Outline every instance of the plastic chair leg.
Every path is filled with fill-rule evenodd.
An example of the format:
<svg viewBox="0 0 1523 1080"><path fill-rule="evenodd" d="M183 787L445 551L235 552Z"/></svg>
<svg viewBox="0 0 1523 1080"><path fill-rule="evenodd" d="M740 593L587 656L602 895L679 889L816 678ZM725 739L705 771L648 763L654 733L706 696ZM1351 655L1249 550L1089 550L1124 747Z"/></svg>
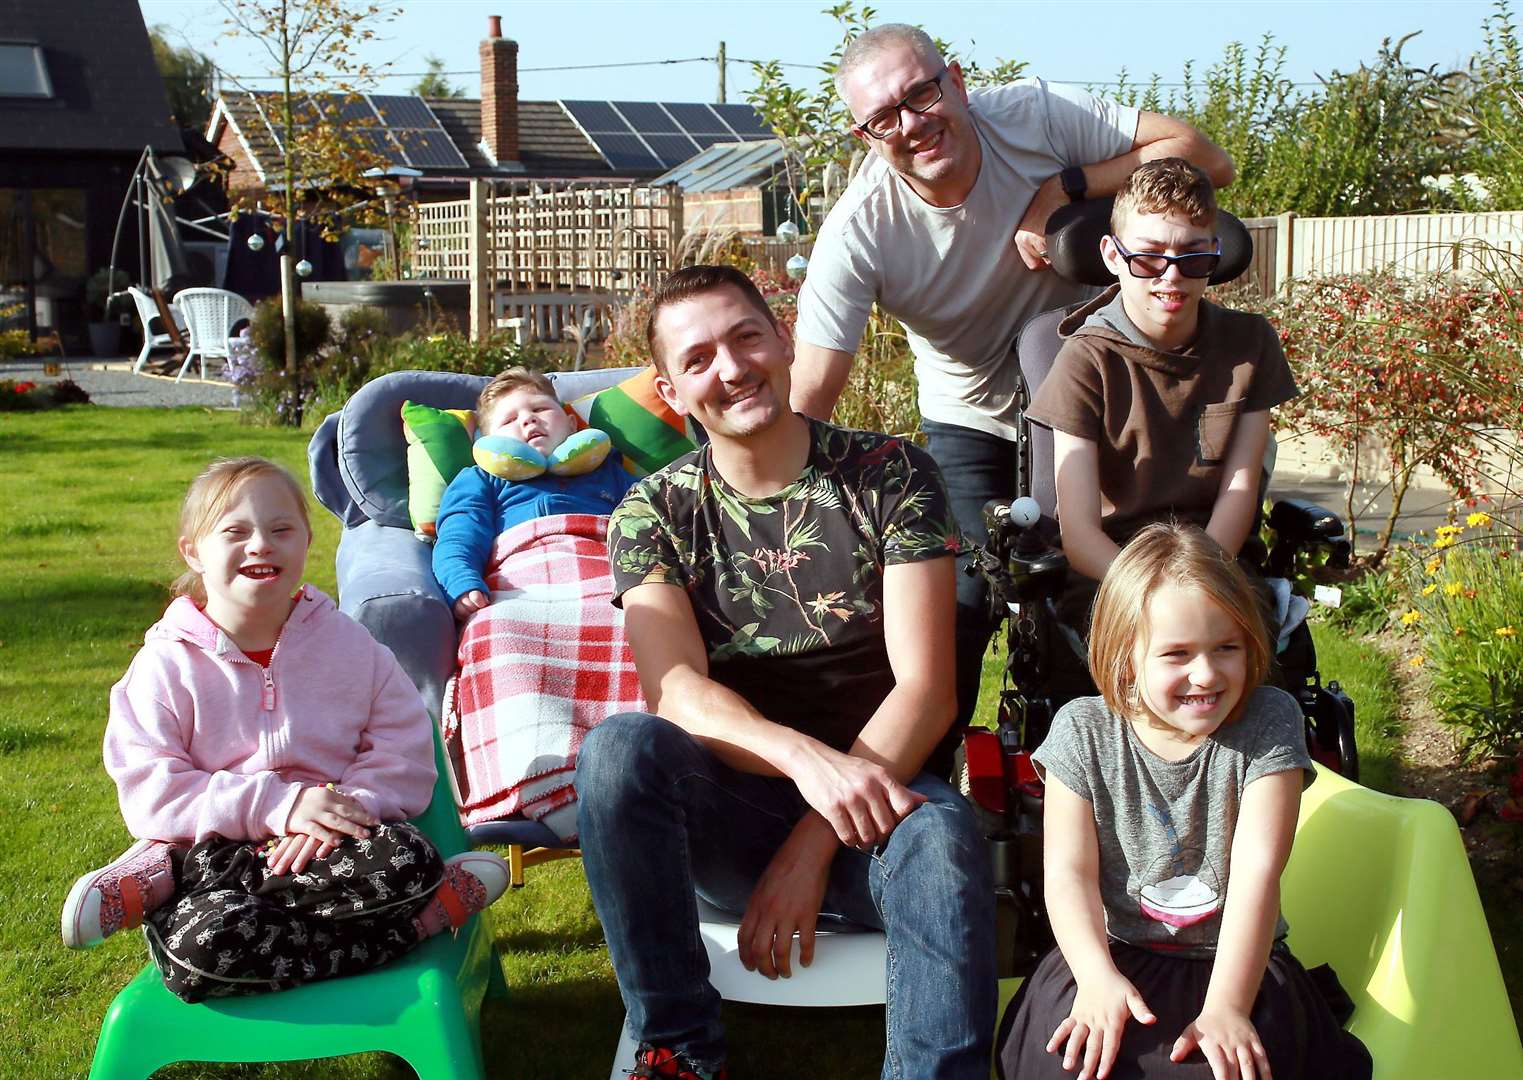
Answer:
<svg viewBox="0 0 1523 1080"><path fill-rule="evenodd" d="M614 1056L613 1066L610 1075L610 1080L627 1080L628 1075L635 1065L635 1054L638 1048L637 1041L628 1029L626 1016L626 1023L621 1025L620 1040Z"/></svg>
<svg viewBox="0 0 1523 1080"><path fill-rule="evenodd" d="M508 848L509 856L508 860L510 869L510 885L514 888L523 888L525 881L524 849L522 845L514 844Z"/></svg>
<svg viewBox="0 0 1523 1080"><path fill-rule="evenodd" d="M411 1032L407 1047L392 1050L407 1062L421 1080L484 1080L485 1072L480 1039L458 996L437 1002L427 1030Z"/></svg>
<svg viewBox="0 0 1523 1080"><path fill-rule="evenodd" d="M502 969L500 957L494 949L491 955L489 974L486 996L494 1000L505 1000L509 998L510 994Z"/></svg>
<svg viewBox="0 0 1523 1080"><path fill-rule="evenodd" d="M186 356L176 377L176 383L179 383L183 378L193 359L197 358L198 354L190 351ZM204 380L204 358L202 361L202 374Z"/></svg>
<svg viewBox="0 0 1523 1080"><path fill-rule="evenodd" d="M152 347L152 334L147 334L143 346L137 358L132 372L136 374L140 372L149 357Z"/></svg>

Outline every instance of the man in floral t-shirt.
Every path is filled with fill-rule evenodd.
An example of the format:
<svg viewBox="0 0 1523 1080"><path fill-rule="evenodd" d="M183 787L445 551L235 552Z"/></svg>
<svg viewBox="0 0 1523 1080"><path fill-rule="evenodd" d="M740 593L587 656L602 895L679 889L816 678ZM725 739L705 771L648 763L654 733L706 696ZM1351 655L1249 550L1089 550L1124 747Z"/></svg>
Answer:
<svg viewBox="0 0 1523 1080"><path fill-rule="evenodd" d="M709 985L692 893L744 916L738 937L741 960L768 977L789 976L795 934L800 964L809 964L820 915L884 930L888 939L890 984L884 1077L986 1077L994 1019L993 896L983 841L967 803L925 765L944 745L953 716L954 560L959 544L940 477L926 453L900 438L845 430L795 414L788 407L792 342L749 279L730 267L691 267L671 275L656 293L647 327L661 397L708 431L708 445L635 485L611 519L609 541L615 588L645 693L655 713L616 715L589 733L578 757L579 828L586 869L639 1052L634 1076L723 1077L726 1052L717 995ZM779 1041L778 1070L810 1075Z"/></svg>

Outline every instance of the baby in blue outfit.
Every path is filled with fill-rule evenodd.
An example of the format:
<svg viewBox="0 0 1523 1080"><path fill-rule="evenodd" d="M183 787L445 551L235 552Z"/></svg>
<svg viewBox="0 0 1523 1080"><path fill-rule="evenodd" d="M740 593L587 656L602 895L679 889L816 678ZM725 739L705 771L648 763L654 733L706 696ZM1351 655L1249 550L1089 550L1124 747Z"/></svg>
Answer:
<svg viewBox="0 0 1523 1080"><path fill-rule="evenodd" d="M574 433L575 423L557 399L551 381L542 374L516 366L500 373L482 390L475 413L483 436L505 436L531 448L528 456L541 456L552 464L550 470L524 479L509 480L476 465L463 469L448 486L440 506L432 564L435 575L452 606L456 618L463 621L490 602L484 572L496 538L507 529L537 517L555 514L610 514L635 479L625 470L620 455L614 450L596 468L578 475L556 475L556 453Z"/></svg>

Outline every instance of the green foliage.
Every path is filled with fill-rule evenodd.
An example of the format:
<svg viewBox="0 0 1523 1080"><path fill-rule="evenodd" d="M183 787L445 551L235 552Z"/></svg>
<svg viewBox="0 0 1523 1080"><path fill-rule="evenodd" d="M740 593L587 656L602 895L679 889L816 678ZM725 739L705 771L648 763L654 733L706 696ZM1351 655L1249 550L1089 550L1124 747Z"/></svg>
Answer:
<svg viewBox="0 0 1523 1080"><path fill-rule="evenodd" d="M1402 625L1420 638L1422 653L1413 661L1429 671L1434 700L1445 722L1454 726L1458 742L1467 754L1480 757L1511 755L1523 747L1523 548L1517 515L1503 516L1476 509L1467 516L1465 525L1440 526L1432 545L1413 560L1412 606L1401 618Z"/></svg>
<svg viewBox="0 0 1523 1080"><path fill-rule="evenodd" d="M1484 46L1471 61L1464 100L1458 118L1461 136L1465 142L1464 164L1484 188L1484 206L1493 209L1523 209L1523 50L1508 0L1496 0L1493 12L1482 22Z"/></svg>
<svg viewBox="0 0 1523 1080"><path fill-rule="evenodd" d="M38 350L27 331L23 329L5 329L0 331L0 360L26 357L36 355Z"/></svg>
<svg viewBox="0 0 1523 1080"><path fill-rule="evenodd" d="M0 380L0 412L30 412L50 409L69 404L89 404L91 398L74 380L62 379L50 384L40 384L6 378Z"/></svg>
<svg viewBox="0 0 1523 1080"><path fill-rule="evenodd" d="M1352 531L1358 524L1353 491L1359 481L1375 479L1390 485L1391 505L1372 554L1377 562L1387 550L1404 498L1419 467L1428 467L1463 496L1476 485L1488 452L1509 454L1518 462L1517 437L1523 412L1523 316L1514 287L1482 277L1406 276L1388 271L1361 275L1338 275L1297 280L1268 307L1302 394L1276 411L1278 424L1318 436L1332 448L1348 471L1344 516ZM1377 477L1360 476L1361 463L1374 454L1380 465Z"/></svg>
<svg viewBox="0 0 1523 1080"><path fill-rule="evenodd" d="M424 59L426 72L412 88L412 93L428 98L446 98L453 99L465 97L465 89L453 85L444 74L444 62L439 56L427 55Z"/></svg>
<svg viewBox="0 0 1523 1080"><path fill-rule="evenodd" d="M156 67L163 81L174 120L181 127L204 131L210 120L213 109L212 95L215 66L212 60L191 47L176 47L167 41L168 27L156 26L150 30L149 36Z"/></svg>
<svg viewBox="0 0 1523 1080"><path fill-rule="evenodd" d="M1367 570L1356 578L1340 584L1341 594L1340 606L1333 608L1321 608L1321 620L1341 629L1366 634L1379 632L1388 628L1403 605L1406 594L1401 574L1382 568Z"/></svg>

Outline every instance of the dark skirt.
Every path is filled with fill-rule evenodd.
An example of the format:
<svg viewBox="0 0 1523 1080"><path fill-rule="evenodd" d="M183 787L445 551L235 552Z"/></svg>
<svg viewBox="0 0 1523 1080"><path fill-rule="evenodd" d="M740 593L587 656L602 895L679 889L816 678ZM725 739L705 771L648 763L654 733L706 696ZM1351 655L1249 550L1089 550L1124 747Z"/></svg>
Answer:
<svg viewBox="0 0 1523 1080"><path fill-rule="evenodd" d="M1320 968L1315 979L1281 942L1272 949L1266 973L1250 1017L1267 1052L1274 1080L1370 1080L1372 1069L1371 1056L1357 1038L1342 1029L1330 1002L1347 1001L1329 968ZM1134 984L1157 1019L1150 1027L1129 1019L1110 1079L1212 1080L1210 1065L1197 1049L1181 1064L1168 1060L1175 1040L1199 1014L1207 992L1214 960L1185 958L1112 941L1110 947L1117 969ZM1044 1047L1060 1023L1068 1017L1076 994L1076 983L1059 949L1054 948L1045 956L1008 1005L997 1035L997 1064L1000 1080L1071 1080L1075 1074L1062 1070L1062 1049L1048 1055Z"/></svg>

